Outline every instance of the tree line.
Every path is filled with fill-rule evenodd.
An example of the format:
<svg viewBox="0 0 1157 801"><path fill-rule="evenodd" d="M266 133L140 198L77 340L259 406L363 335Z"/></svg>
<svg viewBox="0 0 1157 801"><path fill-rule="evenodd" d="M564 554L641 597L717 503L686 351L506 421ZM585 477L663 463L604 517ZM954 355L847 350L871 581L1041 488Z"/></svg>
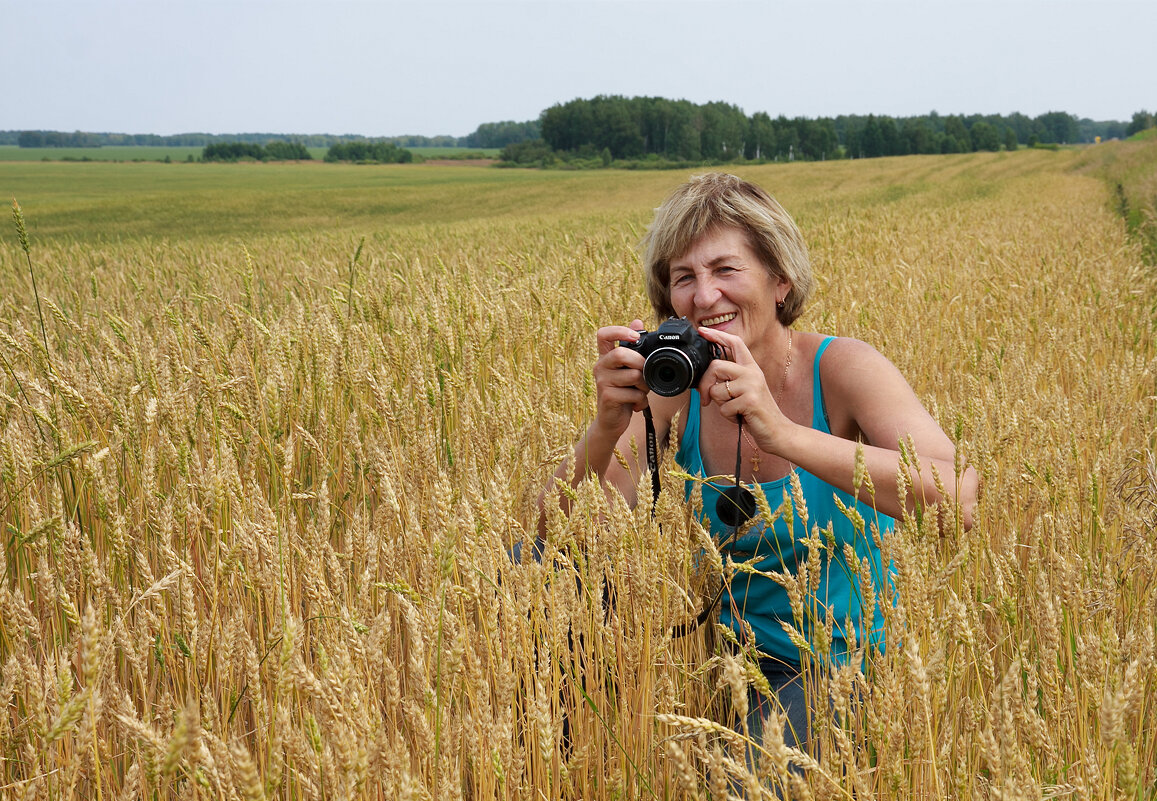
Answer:
<svg viewBox="0 0 1157 801"><path fill-rule="evenodd" d="M537 120L487 122L465 137L412 135L376 138L353 135L214 134L192 133L172 135L39 131L0 131L0 145L31 147L99 147L109 145L204 146L203 160L308 160L308 148L328 147L326 161L402 163L416 160L407 147L502 148L501 161L507 165L545 165L605 166L617 161L632 166L736 161L811 160L980 151L1091 142L1128 136L1157 125L1157 116L1145 110L1134 113L1131 122L1097 121L1055 111L1032 117L1018 113L1006 115L941 115L934 111L923 116L849 115L816 118L772 116L761 111L748 116L739 107L722 102L699 103L655 97L600 96L557 104L543 111Z"/></svg>
<svg viewBox="0 0 1157 801"><path fill-rule="evenodd" d="M227 142L211 144L204 147L201 160L207 162L236 162L242 160L270 161L311 160L312 156L304 145L299 142L272 141L265 144L242 142ZM391 142L383 140L364 141L360 140L330 145L324 158L325 162L384 163L409 163L414 160L413 153Z"/></svg>
<svg viewBox="0 0 1157 801"><path fill-rule="evenodd" d="M15 145L28 148L130 146L173 147L203 147L213 144L238 142L263 145L273 142L297 142L306 147L318 147L327 146L340 138L327 135L294 135L263 133L222 134L186 133L171 135L82 132L65 132L38 130L0 131L0 145Z"/></svg>
<svg viewBox="0 0 1157 801"><path fill-rule="evenodd" d="M501 148L513 142L536 138L540 135L538 120L521 122L509 121L483 123L472 133L461 137L445 135L434 136L410 135L383 137L368 137L360 135L247 133L231 134L186 133L171 135L48 131L42 130L0 131L0 145L16 145L26 148L36 148L124 146L199 147L224 143L241 143L265 145L275 142L299 143L308 148L318 148L354 142L388 142L402 148L433 147Z"/></svg>
<svg viewBox="0 0 1157 801"><path fill-rule="evenodd" d="M365 163L369 162L384 163L409 163L414 160L413 154L410 150L402 148L390 141L382 140L373 141L355 141L333 144L328 150L323 160L330 163L339 162L346 162Z"/></svg>
<svg viewBox="0 0 1157 801"><path fill-rule="evenodd" d="M202 154L202 160L210 162L235 162L245 159L264 161L310 160L313 158L305 146L299 142L272 141L265 144L242 142L224 142L205 145Z"/></svg>
<svg viewBox="0 0 1157 801"><path fill-rule="evenodd" d="M928 115L909 117L846 115L816 118L772 116L762 111L748 116L737 106L721 102L699 103L655 97L600 96L557 104L545 110L540 117L541 140L513 143L504 150L502 159L515 163L549 163L553 160L707 162L850 158L1010 149L1025 146L1070 144L1127 136L1139 125L1145 128L1146 111L1134 115L1134 123L1081 119L1064 112L1050 112L1033 117L1018 113L1007 115Z"/></svg>
<svg viewBox="0 0 1157 801"><path fill-rule="evenodd" d="M51 131L21 131L4 133L16 133L15 142L5 142L0 138L0 143L9 144L16 144L21 148L66 147L72 148L81 147L99 147L103 144L99 139L99 135L77 131L70 133Z"/></svg>

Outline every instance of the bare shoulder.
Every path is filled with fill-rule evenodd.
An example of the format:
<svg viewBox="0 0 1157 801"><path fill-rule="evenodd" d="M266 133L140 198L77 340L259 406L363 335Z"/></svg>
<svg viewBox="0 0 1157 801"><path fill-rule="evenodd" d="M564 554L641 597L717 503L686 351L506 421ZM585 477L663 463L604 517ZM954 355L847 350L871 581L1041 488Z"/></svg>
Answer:
<svg viewBox="0 0 1157 801"><path fill-rule="evenodd" d="M878 381L898 380L907 385L906 381L893 364L873 346L863 341L852 338L839 337L832 340L821 359L821 375L825 388L844 386L862 386L863 375L870 374Z"/></svg>
<svg viewBox="0 0 1157 801"><path fill-rule="evenodd" d="M833 341L821 360L821 376L826 404L832 421L833 434L839 427L845 434L862 435L869 443L894 448L898 437L912 435L930 456L951 449L950 444L940 428L930 416L906 378L892 362L870 344L851 338L841 338Z"/></svg>
<svg viewBox="0 0 1157 801"><path fill-rule="evenodd" d="M848 363L852 364L863 361L879 360L888 361L874 346L861 340L849 337L833 337L823 356L823 367L825 371L832 362Z"/></svg>

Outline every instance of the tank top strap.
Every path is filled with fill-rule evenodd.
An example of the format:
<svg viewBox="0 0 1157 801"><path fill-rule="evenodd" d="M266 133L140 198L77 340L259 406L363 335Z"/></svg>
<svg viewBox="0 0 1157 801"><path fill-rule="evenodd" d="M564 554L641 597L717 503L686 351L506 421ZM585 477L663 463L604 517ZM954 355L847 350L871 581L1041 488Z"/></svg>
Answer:
<svg viewBox="0 0 1157 801"><path fill-rule="evenodd" d="M823 396L820 366L821 358L827 348L837 337L827 336L820 344L816 352L813 365L813 418L812 427L826 433L830 433L830 429L826 407Z"/></svg>

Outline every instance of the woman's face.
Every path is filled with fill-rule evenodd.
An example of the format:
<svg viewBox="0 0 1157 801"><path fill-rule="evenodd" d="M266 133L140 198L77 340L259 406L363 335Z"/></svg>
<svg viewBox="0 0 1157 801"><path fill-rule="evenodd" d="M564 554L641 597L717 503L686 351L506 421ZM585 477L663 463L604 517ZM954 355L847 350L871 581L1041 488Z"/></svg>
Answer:
<svg viewBox="0 0 1157 801"><path fill-rule="evenodd" d="M677 315L684 316L697 327L708 327L738 335L754 351L779 324L776 314L776 301L784 298L791 287L787 279L773 276L750 245L746 233L733 227L711 229L694 242L686 253L670 262L670 301Z"/></svg>

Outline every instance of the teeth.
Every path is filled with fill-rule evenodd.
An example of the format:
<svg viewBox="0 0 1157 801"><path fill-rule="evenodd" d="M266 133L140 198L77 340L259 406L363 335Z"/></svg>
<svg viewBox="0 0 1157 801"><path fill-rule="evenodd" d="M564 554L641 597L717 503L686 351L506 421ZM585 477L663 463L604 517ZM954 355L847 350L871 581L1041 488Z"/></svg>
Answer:
<svg viewBox="0 0 1157 801"><path fill-rule="evenodd" d="M717 325L732 319L737 315L734 313L729 313L706 319L701 321L700 325L706 327Z"/></svg>

